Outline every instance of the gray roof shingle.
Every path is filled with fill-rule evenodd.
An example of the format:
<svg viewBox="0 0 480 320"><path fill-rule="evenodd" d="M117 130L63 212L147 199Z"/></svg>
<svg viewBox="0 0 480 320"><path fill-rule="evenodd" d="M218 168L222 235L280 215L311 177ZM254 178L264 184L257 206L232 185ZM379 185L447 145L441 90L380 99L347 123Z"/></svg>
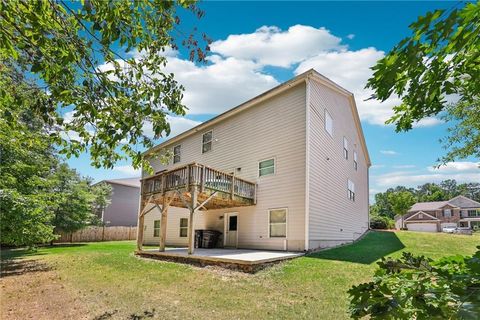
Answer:
<svg viewBox="0 0 480 320"><path fill-rule="evenodd" d="M457 196L448 201L421 202L416 203L410 208L408 212L425 211L430 211L439 209L448 204L455 207L464 208L480 208L480 203L463 196Z"/></svg>

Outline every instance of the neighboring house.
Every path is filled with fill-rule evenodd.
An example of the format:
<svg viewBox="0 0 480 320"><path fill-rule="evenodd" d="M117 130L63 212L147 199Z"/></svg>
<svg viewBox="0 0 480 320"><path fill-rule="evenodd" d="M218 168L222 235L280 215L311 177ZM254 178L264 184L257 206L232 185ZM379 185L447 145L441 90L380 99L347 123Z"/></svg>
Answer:
<svg viewBox="0 0 480 320"><path fill-rule="evenodd" d="M138 211L140 195L140 178L127 178L125 179L120 179L104 180L98 183L107 183L112 186L111 203L102 211L101 221L107 226L136 226L138 221Z"/></svg>
<svg viewBox="0 0 480 320"><path fill-rule="evenodd" d="M480 228L480 203L463 196L458 196L448 201L422 202L414 204L406 214L402 216L396 217L396 229L405 228L412 231L439 232L445 227L457 227Z"/></svg>
<svg viewBox="0 0 480 320"><path fill-rule="evenodd" d="M147 151L147 155L171 150L173 156L169 164L164 166L159 160L150 160L156 174L150 177L144 173L143 194L139 226L144 225L143 231L138 240L139 249L142 244L158 244L164 241L171 246L185 246L189 244L189 216L193 217L193 229L218 230L223 234L219 246L243 248L301 251L333 246L354 241L369 229L368 176L370 161L353 94L313 70L310 70L260 95ZM190 215L190 210L184 209L196 193L203 204L195 214ZM162 203L166 206L163 225L160 210ZM162 241L162 230L166 230L166 239Z"/></svg>

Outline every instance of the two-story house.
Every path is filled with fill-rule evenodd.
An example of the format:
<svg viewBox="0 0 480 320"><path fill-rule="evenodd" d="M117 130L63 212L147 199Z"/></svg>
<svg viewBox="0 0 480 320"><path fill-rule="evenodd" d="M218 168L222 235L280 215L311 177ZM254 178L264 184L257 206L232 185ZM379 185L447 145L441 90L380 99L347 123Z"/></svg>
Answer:
<svg viewBox="0 0 480 320"><path fill-rule="evenodd" d="M100 212L99 219L107 226L136 226L138 221L138 206L140 195L140 178L124 178L122 179L118 179L102 180L96 184L105 183L110 185L112 189L109 199L110 203Z"/></svg>
<svg viewBox="0 0 480 320"><path fill-rule="evenodd" d="M446 201L422 202L416 203L411 207L405 215L396 217L396 229L405 228L412 231L435 232L440 232L445 227L462 227L476 229L480 229L480 203L463 196L458 196Z"/></svg>
<svg viewBox="0 0 480 320"><path fill-rule="evenodd" d="M153 176L143 173L138 246L145 244L160 244L160 251L166 246L193 246L192 238L196 229L218 230L222 235L218 246L278 250L301 251L333 246L354 241L366 232L369 226L368 171L371 165L353 94L312 69L147 151L155 173ZM163 164L152 156L168 149L173 155L169 164Z"/></svg>

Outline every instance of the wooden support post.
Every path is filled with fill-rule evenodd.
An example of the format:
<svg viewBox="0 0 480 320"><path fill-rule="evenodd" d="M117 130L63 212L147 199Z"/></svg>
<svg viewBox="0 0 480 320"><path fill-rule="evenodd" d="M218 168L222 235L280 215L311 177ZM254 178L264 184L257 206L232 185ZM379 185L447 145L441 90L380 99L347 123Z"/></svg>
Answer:
<svg viewBox="0 0 480 320"><path fill-rule="evenodd" d="M193 254L194 250L194 215L197 203L197 199L198 195L197 191L197 187L198 186L194 185L190 188L191 192L191 204L189 207L190 215L189 213L188 228L188 253L189 255Z"/></svg>
<svg viewBox="0 0 480 320"><path fill-rule="evenodd" d="M168 202L166 199L166 193L163 198L163 204L161 210L161 219L160 236L159 251L161 252L165 251L166 236L167 228L167 220L168 210L170 202L170 199Z"/></svg>
<svg viewBox="0 0 480 320"><path fill-rule="evenodd" d="M140 251L142 250L144 233L144 218L146 213L145 210L147 206L150 202L153 196L150 196L147 202L144 205L143 198L142 196L140 200L139 212L137 228L137 250ZM151 209L147 211L148 213Z"/></svg>
<svg viewBox="0 0 480 320"><path fill-rule="evenodd" d="M141 204L140 209L137 227L137 250L140 251L142 250L144 233L144 218L145 216L142 211L143 211L143 209L146 205Z"/></svg>
<svg viewBox="0 0 480 320"><path fill-rule="evenodd" d="M205 176L205 166L202 166L201 168L200 185L200 192L202 193L204 192Z"/></svg>

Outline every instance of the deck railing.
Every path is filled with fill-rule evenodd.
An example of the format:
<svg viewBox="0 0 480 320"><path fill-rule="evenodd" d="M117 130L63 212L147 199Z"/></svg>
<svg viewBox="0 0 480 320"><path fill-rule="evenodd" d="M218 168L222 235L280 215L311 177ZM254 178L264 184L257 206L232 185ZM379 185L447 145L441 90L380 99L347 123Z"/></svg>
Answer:
<svg viewBox="0 0 480 320"><path fill-rule="evenodd" d="M192 186L197 186L200 192L204 192L207 189L230 194L232 200L235 196L247 199L255 200L256 190L256 184L228 173L200 164L194 163L180 167L171 170L160 172L150 177L142 179L142 194L145 195L157 193L163 193L174 190L187 189Z"/></svg>

